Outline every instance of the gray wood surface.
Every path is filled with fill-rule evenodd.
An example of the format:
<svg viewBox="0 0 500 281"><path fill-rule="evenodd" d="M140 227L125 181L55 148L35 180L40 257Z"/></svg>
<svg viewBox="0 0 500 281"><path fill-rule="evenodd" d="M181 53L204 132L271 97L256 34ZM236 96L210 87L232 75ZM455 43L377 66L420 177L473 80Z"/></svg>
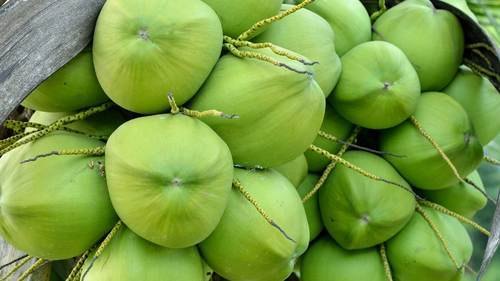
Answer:
<svg viewBox="0 0 500 281"><path fill-rule="evenodd" d="M96 19L105 0L11 0L0 8L0 124L4 121L9 114L37 85L70 60L84 48L91 40Z"/></svg>

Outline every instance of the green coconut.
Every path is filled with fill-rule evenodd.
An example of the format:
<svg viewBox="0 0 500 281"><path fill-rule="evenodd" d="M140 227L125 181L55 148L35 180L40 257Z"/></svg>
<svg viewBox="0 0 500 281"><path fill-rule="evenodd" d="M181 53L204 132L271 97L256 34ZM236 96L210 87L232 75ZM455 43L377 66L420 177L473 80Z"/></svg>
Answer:
<svg viewBox="0 0 500 281"><path fill-rule="evenodd" d="M321 215L319 207L318 194L319 193L315 193L304 205L306 213L308 224L309 225L310 241L314 240L321 232L323 229L323 224L321 219ZM300 196L300 198L304 198L308 193L312 191L318 181L320 177L314 174L308 174L306 177L298 187L297 190Z"/></svg>
<svg viewBox="0 0 500 281"><path fill-rule="evenodd" d="M243 59L227 54L220 59L206 83L190 104L189 108L200 110L216 109L227 113L238 114L240 118L235 120L230 120L213 117L203 120L217 132L228 145L233 155L234 162L247 166L275 167L294 159L306 151L315 138L323 120L325 107L325 99L322 91L311 75L301 74L255 59ZM268 50L252 50L272 57L302 71L309 71L312 69L301 64L273 54Z"/></svg>
<svg viewBox="0 0 500 281"><path fill-rule="evenodd" d="M159 246L141 238L128 229L122 227L107 246L98 259L97 259L88 271L93 255L87 260L83 267L83 272L88 272L83 280L88 281L134 281L138 280L145 281L171 280L180 281L204 281L203 262L196 248L192 247L181 249L171 249Z"/></svg>
<svg viewBox="0 0 500 281"><path fill-rule="evenodd" d="M424 190L423 195L429 200L445 207L450 210L466 217L472 218L477 212L485 207L487 203L487 198L479 191L472 186L461 182L447 188L439 190ZM478 186L481 190L485 191L484 186L478 172L475 171L467 177Z"/></svg>
<svg viewBox="0 0 500 281"><path fill-rule="evenodd" d="M328 100L338 113L351 122L363 127L373 129L381 129L393 127L401 123L415 111L420 92L420 85L417 73L404 53L392 44L381 41L374 41L361 44L352 49L342 57L343 71L334 92Z"/></svg>
<svg viewBox="0 0 500 281"><path fill-rule="evenodd" d="M275 170L279 172L287 178L289 179L292 184L297 188L307 175L308 170L308 166L307 161L303 153L301 155L293 160L274 168Z"/></svg>
<svg viewBox="0 0 500 281"><path fill-rule="evenodd" d="M451 5L465 13L468 16L475 21L479 21L478 20L476 16L470 9L468 5L466 0L442 0L442 1Z"/></svg>
<svg viewBox="0 0 500 281"><path fill-rule="evenodd" d="M494 86L486 79L474 73L466 67L461 67L457 75L454 79L443 91L460 103L467 113L474 128L474 130L481 144L486 145L496 137L500 132L500 122L497 121L500 113L500 96Z"/></svg>
<svg viewBox="0 0 500 281"><path fill-rule="evenodd" d="M19 147L4 155L0 159L0 234L8 243L32 256L52 260L59 260L66 259L80 255L94 244L113 227L117 219L108 196L105 179L97 167L89 164L103 161L103 157L77 156L57 156L38 159L37 161L21 164L20 162L51 151L64 149L91 148L103 146L102 142L83 136L61 132L57 132L46 136L34 142Z"/></svg>
<svg viewBox="0 0 500 281"><path fill-rule="evenodd" d="M422 91L438 91L444 88L454 77L462 60L464 49L464 37L462 28L458 19L449 11L435 8L430 0L406 0L382 14L375 22L373 28L373 39L387 41L399 47L407 56L417 71L420 80Z"/></svg>
<svg viewBox="0 0 500 281"><path fill-rule="evenodd" d="M305 7L316 13L325 19L331 26L335 34L335 43L337 54L341 57L352 48L360 44L371 40L371 21L369 16L361 1L357 0L317 0Z"/></svg>
<svg viewBox="0 0 500 281"><path fill-rule="evenodd" d="M235 38L252 27L257 22L273 16L279 12L282 0L248 0L244 1L222 0L202 0L206 3L217 13L221 21L223 30L225 35Z"/></svg>
<svg viewBox="0 0 500 281"><path fill-rule="evenodd" d="M340 247L334 240L327 236L321 236L308 250L303 257L301 265L301 281L359 281L363 280L378 281L387 281L382 261L376 248L371 248L360 250L346 250Z"/></svg>
<svg viewBox="0 0 500 281"><path fill-rule="evenodd" d="M457 281L462 280L463 273L463 269L458 269L446 252L442 244L430 226L424 219L421 214L416 213L406 227L396 236L387 243L387 253L393 274L395 280L408 281L436 280L443 281ZM425 212L430 218L445 240L451 253L460 266L466 265L469 261L472 255L473 247L471 240L465 228L458 220L428 208L424 208Z"/></svg>
<svg viewBox="0 0 500 281"><path fill-rule="evenodd" d="M322 218L328 232L344 249L359 249L372 247L388 240L400 231L408 222L414 213L416 202L408 184L387 161L376 155L362 151L350 151L344 154L343 158L353 164L373 174L406 187L409 190L383 182L370 179L344 166L338 166L326 181L319 193L319 201Z"/></svg>
<svg viewBox="0 0 500 281"><path fill-rule="evenodd" d="M425 131L434 139L454 165L463 178L476 169L483 157L483 150L473 130L466 112L459 103L446 94L435 92L423 93L419 100L415 116ZM390 151L396 154L402 155L406 157L395 157L387 156L386 158L411 185L423 189L435 190L445 188L458 183L459 179L455 176L452 170L440 154L409 120L398 126L381 132L380 145L382 151Z"/></svg>
<svg viewBox="0 0 500 281"><path fill-rule="evenodd" d="M339 58L335 50L335 35L332 29L326 20L314 13L306 9L302 9L274 23L264 32L252 41L257 42L269 42L298 53L305 56L314 61L319 63L314 66L315 74L315 79L322 89L325 96L329 96L337 82L340 75L342 66ZM282 5L282 11L294 7L290 5Z"/></svg>
<svg viewBox="0 0 500 281"><path fill-rule="evenodd" d="M328 103L326 106L325 115L321 127L321 131L325 132L341 140L346 140L353 129L353 125L338 114ZM327 158L312 151L309 150L304 153L307 160L309 171L315 173L322 172L331 161ZM318 135L314 141L313 144L331 153L336 154L341 149L342 145L334 141L330 140Z"/></svg>
<svg viewBox="0 0 500 281"><path fill-rule="evenodd" d="M251 170L235 169L235 179L239 180L246 190L271 219L283 229L293 241L289 240L277 229L272 226L258 213L256 209L237 189L233 189L228 206L220 223L212 234L199 245L202 254L206 261L215 272L226 279L234 281L259 281L284 280L293 272L295 260L306 251L309 240L309 233L306 215L302 202L295 188L284 176L273 170Z"/></svg>
<svg viewBox="0 0 500 281"><path fill-rule="evenodd" d="M100 86L95 73L92 57L92 52L90 48L87 48L57 71L35 89L22 103L23 106L34 110L53 112L76 111L85 108L101 104L108 100L108 98Z"/></svg>
<svg viewBox="0 0 500 281"><path fill-rule="evenodd" d="M70 129L89 134L99 136L108 136L122 124L125 122L125 118L121 112L115 109L111 109L91 116L84 120L77 121L69 124L65 127L71 128ZM29 121L30 122L36 123L44 125L49 125L64 117L66 117L76 113L58 112L48 112L36 111L32 116ZM32 131L33 129L27 127L27 131Z"/></svg>
<svg viewBox="0 0 500 281"><path fill-rule="evenodd" d="M164 114L133 119L119 127L111 136L106 146L106 173L109 192L113 205L122 221L133 231L145 239L160 245L171 248L182 248L192 246L202 241L214 230L222 216L230 194L233 176L233 164L228 147L210 128L201 121L181 114Z"/></svg>
<svg viewBox="0 0 500 281"><path fill-rule="evenodd" d="M170 107L166 95L172 91L178 104L183 104L195 94L208 76L220 55L222 44L222 29L216 13L207 5L199 0L172 1L166 0L150 0L146 1L128 0L107 0L98 18L94 36L93 51L95 67L98 79L107 95L116 103L126 109L134 112L151 114L165 111Z"/></svg>

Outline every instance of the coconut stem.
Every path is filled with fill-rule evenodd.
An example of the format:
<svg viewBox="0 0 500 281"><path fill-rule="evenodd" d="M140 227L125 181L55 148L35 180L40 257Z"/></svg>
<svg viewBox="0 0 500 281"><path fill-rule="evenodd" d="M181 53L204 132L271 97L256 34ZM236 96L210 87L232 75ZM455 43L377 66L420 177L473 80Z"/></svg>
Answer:
<svg viewBox="0 0 500 281"><path fill-rule="evenodd" d="M11 276L15 273L22 267L32 259L34 257L29 256L25 256L20 259L21 260L17 259L18 260L14 261L14 263L18 261L20 262L14 266L6 275L0 279L0 281L5 281ZM7 266L13 263L10 263L5 266Z"/></svg>
<svg viewBox="0 0 500 281"><path fill-rule="evenodd" d="M81 271L81 270L93 247L92 248L88 250L80 257L68 276L65 281L77 281L78 279L76 278Z"/></svg>
<svg viewBox="0 0 500 281"><path fill-rule="evenodd" d="M22 133L15 135L12 136L2 140L0 140L0 149L3 149L11 145L17 141L33 133L31 132L25 132L27 133Z"/></svg>
<svg viewBox="0 0 500 281"><path fill-rule="evenodd" d="M386 0L379 0L379 10L375 12L371 15L371 21L373 22L384 13L387 11L387 7L385 1Z"/></svg>
<svg viewBox="0 0 500 281"><path fill-rule="evenodd" d="M445 161L450 168L457 179L461 182L467 185L467 184L472 186L486 197L490 201L496 205L496 201L489 197L489 196L485 191L480 188L473 182L466 178L462 178L454 164L452 162L436 141L427 133L416 117L412 115L410 116L410 120L415 127L417 128L421 135L425 137L438 152Z"/></svg>
<svg viewBox="0 0 500 281"><path fill-rule="evenodd" d="M21 260L22 260L28 257L28 255L26 254L24 255L23 255L7 263L0 266L0 271L7 267L9 267L9 266L18 262Z"/></svg>
<svg viewBox="0 0 500 281"><path fill-rule="evenodd" d="M182 107L178 107L178 106L175 101L175 99L172 93L168 93L168 95L167 95L169 103L171 107L171 114L176 114L181 113L188 116L195 118L212 117L219 117L227 119L238 119L240 115L232 114L227 114L223 112L215 110L211 110L201 111L192 110Z"/></svg>
<svg viewBox="0 0 500 281"><path fill-rule="evenodd" d="M259 205L258 203L251 195L243 186L239 180L235 179L234 181L233 179L233 186L237 188L239 191L246 199L248 201L253 205L258 212L268 223L279 231L285 238L294 243L296 243L296 241L292 238L276 223L267 214Z"/></svg>
<svg viewBox="0 0 500 281"><path fill-rule="evenodd" d="M312 190L302 199L303 203L305 203L317 193L323 185L326 180L329 176L332 171L335 167L337 163L336 161L331 161L327 167L325 169L322 174L320 178L317 182ZM354 143L357 137L361 130L361 128L360 127L356 127L351 135L347 141L346 144L343 145L340 150L337 154L337 156L342 157L343 155L347 150L350 144Z"/></svg>
<svg viewBox="0 0 500 281"><path fill-rule="evenodd" d="M395 157L402 158L407 157L404 155L400 155L389 152L377 150L361 146L351 143L346 142L348 141L344 141L331 134L327 133L323 131L318 131L318 135L328 140L339 143L340 144L346 144L351 147L365 151L380 155L387 155Z"/></svg>
<svg viewBox="0 0 500 281"><path fill-rule="evenodd" d="M47 262L46 260L42 259L37 259L35 263L32 266L22 273L22 274L18 279L17 281L23 281L27 278L34 272L37 270Z"/></svg>
<svg viewBox="0 0 500 281"><path fill-rule="evenodd" d="M81 281L83 281L86 276L90 270L93 266L95 262L102 254L105 249L109 244L114 237L118 232L122 226L122 221L118 221L112 229L98 247L89 265L86 269L82 276Z"/></svg>
<svg viewBox="0 0 500 281"><path fill-rule="evenodd" d="M484 160L488 163L489 163L493 165L500 166L500 161L496 159L486 156L485 155Z"/></svg>
<svg viewBox="0 0 500 281"><path fill-rule="evenodd" d="M22 164L23 164L36 161L39 159L48 157L53 156L64 156L62 155L71 156L75 155L96 156L101 156L105 154L105 146L101 146L103 147L90 148L78 149L69 149L65 150L53 151L43 154L38 155L32 158L27 159L20 162Z"/></svg>
<svg viewBox="0 0 500 281"><path fill-rule="evenodd" d="M483 227L478 224L475 222L465 217L446 208L438 204L425 200L419 200L420 205L428 207L447 215L455 218L463 223L467 224L471 226L483 234L489 237L491 236L491 233Z"/></svg>
<svg viewBox="0 0 500 281"><path fill-rule="evenodd" d="M309 149L334 161L366 177L376 181L380 181L400 188L410 193L417 198L421 198L416 194L409 188L403 185L383 178L372 174L355 165L336 155L334 155L325 150L322 149L314 145L310 145Z"/></svg>
<svg viewBox="0 0 500 281"><path fill-rule="evenodd" d="M19 134L14 136L22 135L15 140L17 140L27 135L34 133L34 131L25 133L23 133L24 129L28 128L32 128L36 131L42 130L47 128L49 126L41 124L31 122L27 122L12 120L7 120L4 124L5 127L13 130ZM59 129L67 132L74 133L86 136L90 138L102 140L107 140L109 136L99 135L95 135L89 134L76 130L70 128L65 126L63 126Z"/></svg>
<svg viewBox="0 0 500 281"><path fill-rule="evenodd" d="M444 249L458 270L462 268L461 267L458 263L457 261L452 254L447 242L440 231L429 216L421 206L417 204L416 209L416 210L424 219L431 228L434 233L441 243Z"/></svg>
<svg viewBox="0 0 500 281"><path fill-rule="evenodd" d="M389 262L387 257L385 244L381 243L383 244L380 244L379 252L382 260L387 281L393 281L393 279L391 271Z"/></svg>

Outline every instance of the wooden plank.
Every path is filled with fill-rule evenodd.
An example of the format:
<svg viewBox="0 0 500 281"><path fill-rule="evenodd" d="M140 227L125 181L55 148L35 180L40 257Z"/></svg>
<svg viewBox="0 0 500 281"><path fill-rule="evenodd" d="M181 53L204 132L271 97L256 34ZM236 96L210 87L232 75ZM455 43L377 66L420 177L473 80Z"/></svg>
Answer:
<svg viewBox="0 0 500 281"><path fill-rule="evenodd" d="M91 40L96 19L105 0L11 0L0 8L0 124L4 121L7 117L33 89L54 72L70 60L88 45Z"/></svg>
<svg viewBox="0 0 500 281"><path fill-rule="evenodd" d="M5 264L25 255L23 252L18 251L12 247L7 243L4 240L0 239L0 265ZM35 272L26 280L31 281L49 281L51 272L51 264L46 264L39 269ZM34 259L28 263L24 266L17 272L13 276L12 274L11 280L17 280L18 277L36 261L36 259ZM12 265L0 271L0 278L6 275L14 265Z"/></svg>

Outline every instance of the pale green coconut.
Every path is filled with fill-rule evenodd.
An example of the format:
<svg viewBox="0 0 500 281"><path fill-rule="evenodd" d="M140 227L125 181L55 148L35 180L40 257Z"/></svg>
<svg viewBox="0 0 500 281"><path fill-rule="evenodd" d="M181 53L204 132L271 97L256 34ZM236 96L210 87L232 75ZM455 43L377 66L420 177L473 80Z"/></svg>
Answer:
<svg viewBox="0 0 500 281"><path fill-rule="evenodd" d="M415 117L424 129L437 143L455 166L462 177L466 176L476 169L483 157L483 151L471 125L467 114L460 104L446 94L435 92L423 93L417 105ZM387 156L386 158L411 185L423 189L435 190L445 188L458 183L459 179L454 175L453 171L438 152L410 121L406 121L396 127L383 131L380 140L380 147L382 151L388 151L406 157L395 157Z"/></svg>
<svg viewBox="0 0 500 281"><path fill-rule="evenodd" d="M354 47L360 44L371 40L371 21L369 16L361 1L357 0L317 0L305 7L316 13L325 19L331 26L335 34L335 43L337 54L342 56ZM314 28L310 33L315 33Z"/></svg>
<svg viewBox="0 0 500 281"><path fill-rule="evenodd" d="M387 41L397 46L406 54L418 73L421 85L422 91L438 91L444 88L454 77L462 60L464 49L464 36L459 20L449 11L435 8L430 0L406 0L382 14L373 25L373 39Z"/></svg>
<svg viewBox="0 0 500 281"><path fill-rule="evenodd" d="M277 167L274 167L275 170L279 172L287 178L289 179L292 184L297 188L307 175L308 170L308 166L307 161L303 153L301 155L293 160L286 163Z"/></svg>
<svg viewBox="0 0 500 281"><path fill-rule="evenodd" d="M204 281L203 262L196 248L192 247L181 249L170 249L159 246L141 238L128 229L124 227L118 231L118 232L107 246L100 257L94 261L94 263L83 280L88 281L135 281L139 280L144 281L172 280L179 281ZM93 253L83 266L83 272L86 272L90 265L93 255Z"/></svg>
<svg viewBox="0 0 500 281"><path fill-rule="evenodd" d="M404 53L392 44L380 41L374 41L361 44L352 49L342 57L343 71L334 92L328 100L338 113L351 122L363 127L373 129L381 129L393 127L401 123L415 111L420 92L420 85L417 73Z"/></svg>
<svg viewBox="0 0 500 281"><path fill-rule="evenodd" d="M323 236L315 242L308 250L303 257L301 265L301 281L386 281L386 278L382 261L376 248L371 248L360 250L346 250L342 248L333 240L327 236Z"/></svg>
<svg viewBox="0 0 500 281"><path fill-rule="evenodd" d="M273 16L279 13L282 0L248 0L244 1L224 0L202 0L206 3L217 13L221 21L224 34L229 36L235 38L250 28L259 21Z"/></svg>
<svg viewBox="0 0 500 281"><path fill-rule="evenodd" d="M470 9L468 5L466 0L442 0L442 1L451 5L455 7L463 12L468 16L475 21L479 21L478 20L476 16Z"/></svg>
<svg viewBox="0 0 500 281"><path fill-rule="evenodd" d="M88 148L103 146L102 142L83 136L61 132L57 132L30 143L22 146L2 156L0 160L0 235L8 242L18 249L36 257L52 260L59 260L66 259L80 255L97 242L115 224L117 219L108 196L105 179L99 170L97 162L103 161L103 157L76 156L57 156L38 159L37 161L21 164L20 162L54 150Z"/></svg>
<svg viewBox="0 0 500 281"><path fill-rule="evenodd" d="M121 112L115 109L111 109L91 116L84 120L77 121L69 124L65 127L71 128L70 129L85 133L98 136L109 136L118 127L125 122L125 118ZM44 125L49 125L64 117L74 114L74 112L70 113L64 112L48 112L36 111L28 121ZM33 128L27 128L27 131L33 131Z"/></svg>
<svg viewBox="0 0 500 281"><path fill-rule="evenodd" d="M409 281L435 280L444 281L461 281L464 274L464 268L458 269L446 252L442 244L430 226L424 219L421 214L416 213L412 219L404 229L396 236L387 243L387 253L393 274L394 280ZM453 256L461 267L467 264L471 258L473 247L471 240L464 226L456 219L428 208L424 208L425 212L430 218L444 238Z"/></svg>
<svg viewBox="0 0 500 281"><path fill-rule="evenodd" d="M342 67L340 60L335 50L335 35L328 22L318 15L306 9L302 9L274 23L263 33L252 41L255 42L270 42L279 46L293 51L305 56L311 60L319 63L314 66L315 74L315 79L322 89L325 96L329 96L336 84L340 75ZM282 10L291 9L292 5L283 5Z"/></svg>
<svg viewBox="0 0 500 281"><path fill-rule="evenodd" d="M461 182L459 183L441 190L425 190L422 192L426 199L439 204L450 210L466 217L472 218L477 212L485 207L487 203L487 198L479 191L470 185ZM466 178L470 179L473 182L483 191L485 191L483 184L478 172L475 171Z"/></svg>
<svg viewBox="0 0 500 281"><path fill-rule="evenodd" d="M318 194L319 193L315 193L304 205L306 213L308 224L309 225L310 241L314 240L321 232L323 229L323 224L321 219L321 215L319 207ZM299 194L302 199L310 192L313 190L320 177L314 174L308 174L306 177L298 187L297 190Z"/></svg>
<svg viewBox="0 0 500 281"><path fill-rule="evenodd" d="M197 110L204 110L215 109L228 113L239 115L239 119L231 120L213 117L204 119L207 124L217 132L228 145L231 150L235 163L250 166L276 167L294 159L306 151L315 138L323 120L325 105L325 99L321 89L311 75L301 74L255 59L243 59L227 54L220 59L209 78L188 107ZM268 55L301 71L309 71L312 69L301 64L273 54L268 50L259 50L260 54Z"/></svg>
<svg viewBox="0 0 500 281"><path fill-rule="evenodd" d="M319 202L323 222L330 235L345 249L359 249L373 247L388 240L400 231L411 218L414 212L416 203L415 199L408 184L387 161L376 155L361 151L350 151L344 154L343 158L353 164L372 174L404 186L407 190L400 187L368 178L355 171L344 166L338 166L324 184L319 193Z"/></svg>
<svg viewBox="0 0 500 281"><path fill-rule="evenodd" d="M217 226L226 206L231 190L233 175L233 164L228 147L210 128L201 121L181 114L174 115L165 114L134 119L119 127L111 136L106 146L106 171L108 187L113 205L122 221L133 231L145 239L160 245L171 248L182 248L192 246L204 240Z"/></svg>
<svg viewBox="0 0 500 281"><path fill-rule="evenodd" d="M126 109L134 112L151 114L165 111L170 107L166 97L169 92L173 93L178 104L183 104L194 95L206 79L219 57L222 46L222 29L216 13L207 5L199 0L172 1L168 0L150 0L146 1L128 0L107 0L98 18L94 36L93 51L95 67L98 79L107 95L116 103Z"/></svg>
<svg viewBox="0 0 500 281"><path fill-rule="evenodd" d="M282 228L294 241L289 240L277 229L269 224L257 211L253 205L235 188L231 194L228 206L220 223L212 234L199 245L203 257L214 271L226 279L234 281L279 281L284 280L292 273L296 259L305 252L309 241L309 233L306 215L303 205L295 188L285 177L273 170L249 170L235 169L235 176L258 204L274 222Z"/></svg>
<svg viewBox="0 0 500 281"><path fill-rule="evenodd" d="M494 86L486 79L474 73L466 67L461 67L457 75L454 79L443 91L460 103L467 113L472 124L475 132L481 144L486 145L496 137L500 132L500 122L497 121L500 114L500 96Z"/></svg>
<svg viewBox="0 0 500 281"><path fill-rule="evenodd" d="M349 136L353 129L353 125L338 114L328 103L326 106L325 115L321 127L321 131L325 132L341 140L346 140ZM321 173L331 161L331 160L313 151L307 150L305 154L307 160L309 171L315 173ZM314 141L313 144L331 153L336 154L341 149L342 145L337 142L330 140L318 135Z"/></svg>
<svg viewBox="0 0 500 281"><path fill-rule="evenodd" d="M100 86L95 73L92 57L92 52L90 48L87 48L79 54L38 86L22 103L23 106L34 110L53 112L57 112L74 111L104 103L109 99Z"/></svg>

